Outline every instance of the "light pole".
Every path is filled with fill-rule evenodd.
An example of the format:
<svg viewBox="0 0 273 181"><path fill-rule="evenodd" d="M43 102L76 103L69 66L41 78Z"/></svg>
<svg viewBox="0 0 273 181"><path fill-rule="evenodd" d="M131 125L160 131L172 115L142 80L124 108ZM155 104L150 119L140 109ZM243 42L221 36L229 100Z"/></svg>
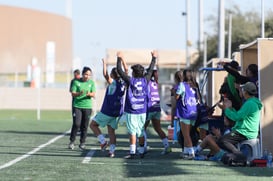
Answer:
<svg viewBox="0 0 273 181"><path fill-rule="evenodd" d="M228 41L228 58L231 59L231 55L232 41L232 13L229 13L229 26Z"/></svg>
<svg viewBox="0 0 273 181"><path fill-rule="evenodd" d="M219 0L219 9L217 10L219 10L218 14L219 12L218 25L218 42L219 40L218 47L218 58L222 59L223 58L225 57L225 14L224 10L225 12L224 5L224 0Z"/></svg>
<svg viewBox="0 0 273 181"><path fill-rule="evenodd" d="M186 67L189 67L190 66L189 47L191 43L190 40L189 36L190 38L189 32L190 34L190 28L189 23L190 15L189 8L190 10L190 5L188 0L185 0L186 10L185 12L182 12L182 16L186 16L186 26L185 24L186 28L185 34L186 38L186 57L185 55L186 61Z"/></svg>
<svg viewBox="0 0 273 181"><path fill-rule="evenodd" d="M264 30L265 32L264 28L265 30L264 23L264 0L261 0L261 38L264 38Z"/></svg>

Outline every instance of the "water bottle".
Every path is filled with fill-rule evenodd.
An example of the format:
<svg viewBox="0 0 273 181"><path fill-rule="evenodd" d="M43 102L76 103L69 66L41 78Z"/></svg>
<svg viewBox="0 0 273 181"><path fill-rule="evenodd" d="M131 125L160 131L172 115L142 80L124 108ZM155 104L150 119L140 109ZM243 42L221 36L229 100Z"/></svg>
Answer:
<svg viewBox="0 0 273 181"><path fill-rule="evenodd" d="M173 136L173 140L174 142L173 143L177 142L178 138L177 137L177 119L174 119L173 126L174 124Z"/></svg>
<svg viewBox="0 0 273 181"><path fill-rule="evenodd" d="M268 168L272 168L272 153L270 152L267 157L267 166Z"/></svg>

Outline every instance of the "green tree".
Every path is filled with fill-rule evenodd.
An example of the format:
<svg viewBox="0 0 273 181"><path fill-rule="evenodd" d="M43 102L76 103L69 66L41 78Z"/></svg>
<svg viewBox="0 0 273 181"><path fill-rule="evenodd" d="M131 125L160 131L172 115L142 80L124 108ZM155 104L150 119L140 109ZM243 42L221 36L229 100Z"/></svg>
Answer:
<svg viewBox="0 0 273 181"><path fill-rule="evenodd" d="M227 58L228 50L228 38L229 18L229 13L233 14L232 15L232 47L231 52L239 51L239 46L242 44L246 44L251 42L260 37L260 15L256 12L252 12L254 11L242 13L238 6L235 6L230 9L227 9L225 13L226 17L225 18L225 26L226 30L225 43L225 54ZM213 28L213 33L207 36L207 59L209 60L213 58L217 57L218 45L218 20L216 16L211 16L207 18L207 22L210 23ZM265 37L273 37L273 12L269 12L265 22ZM203 58L203 52L200 52L200 56L198 62L192 67L198 67L202 66Z"/></svg>

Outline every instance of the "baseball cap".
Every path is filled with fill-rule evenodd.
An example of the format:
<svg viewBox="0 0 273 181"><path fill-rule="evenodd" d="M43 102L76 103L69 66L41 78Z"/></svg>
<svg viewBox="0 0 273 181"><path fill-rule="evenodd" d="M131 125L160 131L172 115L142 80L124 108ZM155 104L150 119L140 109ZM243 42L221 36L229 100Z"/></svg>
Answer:
<svg viewBox="0 0 273 181"><path fill-rule="evenodd" d="M239 63L237 61L233 60L231 62L227 63L228 65L237 70L240 70Z"/></svg>
<svg viewBox="0 0 273 181"><path fill-rule="evenodd" d="M257 89L256 85L252 82L248 82L240 86L242 89L252 95L258 94L257 93Z"/></svg>

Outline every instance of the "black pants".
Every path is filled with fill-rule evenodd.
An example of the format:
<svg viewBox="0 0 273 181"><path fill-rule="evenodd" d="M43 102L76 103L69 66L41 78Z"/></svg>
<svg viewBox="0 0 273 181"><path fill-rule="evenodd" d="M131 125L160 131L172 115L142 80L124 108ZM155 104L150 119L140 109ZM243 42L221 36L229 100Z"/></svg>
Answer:
<svg viewBox="0 0 273 181"><path fill-rule="evenodd" d="M77 131L80 130L80 143L85 143L85 141L87 136L87 132L90 118L92 111L92 109L87 109L75 108L74 106L72 110L73 122L70 137L70 141L73 142L75 141L76 137Z"/></svg>
<svg viewBox="0 0 273 181"><path fill-rule="evenodd" d="M236 145L241 142L247 140L247 138L243 135L235 131L232 131L228 134L224 135L218 139L217 143L220 148L232 153L240 153L240 151L238 150Z"/></svg>

